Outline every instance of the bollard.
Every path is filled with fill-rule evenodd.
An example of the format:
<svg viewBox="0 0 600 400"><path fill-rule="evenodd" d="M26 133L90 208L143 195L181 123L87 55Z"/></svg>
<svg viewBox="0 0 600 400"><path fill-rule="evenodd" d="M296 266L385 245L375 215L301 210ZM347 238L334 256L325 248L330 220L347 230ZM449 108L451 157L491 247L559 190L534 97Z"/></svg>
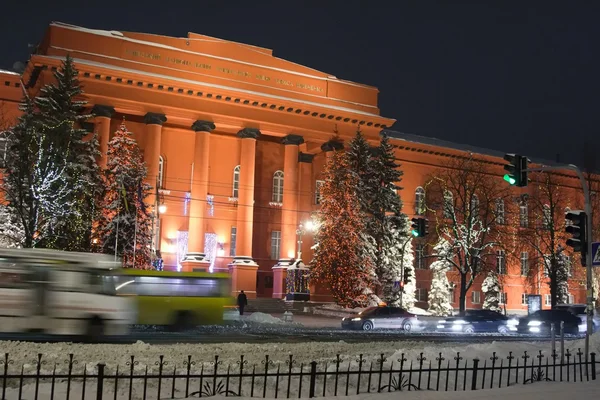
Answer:
<svg viewBox="0 0 600 400"><path fill-rule="evenodd" d="M565 353L564 344L564 321L561 321L560 324L560 335L561 345L560 343L561 349L561 365L564 364L564 357Z"/></svg>

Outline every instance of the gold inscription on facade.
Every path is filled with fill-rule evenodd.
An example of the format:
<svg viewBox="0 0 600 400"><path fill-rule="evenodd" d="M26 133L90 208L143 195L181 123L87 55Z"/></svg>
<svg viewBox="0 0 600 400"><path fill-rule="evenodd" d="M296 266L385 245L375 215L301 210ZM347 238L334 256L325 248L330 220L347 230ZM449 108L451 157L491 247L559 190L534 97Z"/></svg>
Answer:
<svg viewBox="0 0 600 400"><path fill-rule="evenodd" d="M275 78L276 83L287 86L293 86L293 83L290 81L277 78L276 80Z"/></svg>
<svg viewBox="0 0 600 400"><path fill-rule="evenodd" d="M289 80L274 78L261 74L255 74L253 75L249 72L240 70L236 70L225 67L216 67L216 70L225 74L246 78L250 78L254 75L254 79L265 82L273 81L279 85L317 92L323 92L323 88L315 85L300 83L295 83ZM165 57L164 60L168 63L193 67L199 69L210 70L214 69L212 65L206 63L194 62L184 59L172 57ZM162 59L160 54L150 53L142 51L125 49L125 53L134 57L144 58L152 60L160 60Z"/></svg>
<svg viewBox="0 0 600 400"><path fill-rule="evenodd" d="M156 54L150 53L134 50L126 50L126 53L131 55L135 57L139 57L151 59L156 60L160 60L161 58L160 54Z"/></svg>

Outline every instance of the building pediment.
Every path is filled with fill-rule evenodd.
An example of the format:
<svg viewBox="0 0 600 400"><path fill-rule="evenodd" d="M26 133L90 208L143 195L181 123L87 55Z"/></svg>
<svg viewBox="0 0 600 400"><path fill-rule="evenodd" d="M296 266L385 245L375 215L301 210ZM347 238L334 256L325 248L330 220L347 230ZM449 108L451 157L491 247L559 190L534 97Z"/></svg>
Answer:
<svg viewBox="0 0 600 400"><path fill-rule="evenodd" d="M160 69L162 75L197 80L250 90L306 100L321 101L378 115L377 100L378 90L374 87L342 80L323 72L272 56L272 50L196 34L189 34L187 38L177 38L151 34L96 30L55 22L51 26L40 50L41 54L55 56L71 53L73 57L144 71Z"/></svg>

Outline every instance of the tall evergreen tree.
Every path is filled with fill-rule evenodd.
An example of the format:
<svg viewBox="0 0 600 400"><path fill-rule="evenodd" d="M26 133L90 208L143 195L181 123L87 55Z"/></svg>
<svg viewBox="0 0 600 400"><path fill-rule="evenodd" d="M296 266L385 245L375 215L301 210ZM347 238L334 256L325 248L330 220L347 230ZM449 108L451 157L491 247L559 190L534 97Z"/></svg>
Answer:
<svg viewBox="0 0 600 400"><path fill-rule="evenodd" d="M99 250L105 253L114 254L116 245L117 255L121 256L125 267L132 267L149 270L151 262L151 246L152 240L151 223L152 219L144 200L149 194L151 187L143 182L147 174L147 170L137 143L123 122L109 143L107 155L108 161L105 176L105 183L106 189L101 207L101 214L96 232Z"/></svg>
<svg viewBox="0 0 600 400"><path fill-rule="evenodd" d="M72 212L67 202L72 188L65 185L66 163L57 156L61 151L58 144L53 143L50 127L40 122L39 114L36 110L34 101L25 93L20 109L22 113L15 126L11 128L6 138L7 142L6 167L2 187L9 212L17 221L23 231L23 247L31 247L42 245L52 238L55 226L59 220Z"/></svg>
<svg viewBox="0 0 600 400"><path fill-rule="evenodd" d="M364 220L357 197L357 178L355 174L350 173L348 160L344 152L336 151L327 162L324 174L326 179L321 189L322 193L322 204L320 214L320 226L315 238L316 246L311 271L311 278L323 283L329 287L334 298L338 304L348 307L366 306L371 304L374 276L372 257L368 250L373 246L369 243L369 238L364 235Z"/></svg>
<svg viewBox="0 0 600 400"><path fill-rule="evenodd" d="M375 259L375 270L379 279L379 283L383 288L392 286L394 282L389 272L401 268L406 269L401 275L414 276L412 261L409 266L403 262L408 252L412 253L412 245L405 245L411 238L408 229L408 219L402 212L402 203L398 193L401 188L396 185L401 180L402 174L387 135L382 135L379 146L375 149L374 154L370 159L367 184L369 185L367 192L369 199L366 203L368 207L365 212L368 216L367 233L372 236L376 246ZM402 295L403 307L415 300L408 294L408 289L406 286ZM384 301L396 303L396 301L384 295ZM393 257L387 256L398 252L400 257Z"/></svg>
<svg viewBox="0 0 600 400"><path fill-rule="evenodd" d="M44 246L73 251L90 251L91 245L90 236L101 188L101 174L96 160L99 156L98 143L95 136L87 138L88 132L82 128L83 123L93 116L84 112L87 103L82 97L84 93L77 76L78 72L71 57L67 56L61 67L54 74L55 81L44 86L34 101L37 112L37 122L48 139L43 143L48 153L49 162L64 166L62 177L54 183L54 189L68 188L69 194L65 193L61 205L70 211L59 218L53 218L52 233L42 242Z"/></svg>
<svg viewBox="0 0 600 400"><path fill-rule="evenodd" d="M370 203L374 197L368 192L374 186L373 182L372 165L371 166L373 150L359 129L354 138L349 144L347 152L348 167L350 174L352 174L356 182L356 194L360 207L363 212L370 208Z"/></svg>

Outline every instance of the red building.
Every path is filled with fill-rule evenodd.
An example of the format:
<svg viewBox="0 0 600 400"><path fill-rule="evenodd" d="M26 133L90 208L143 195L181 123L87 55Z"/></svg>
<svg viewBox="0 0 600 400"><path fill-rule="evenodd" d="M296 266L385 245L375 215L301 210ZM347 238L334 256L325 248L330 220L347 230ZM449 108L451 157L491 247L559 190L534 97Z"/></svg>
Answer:
<svg viewBox="0 0 600 400"><path fill-rule="evenodd" d="M46 83L68 53L74 58L90 109L97 116L88 129L98 134L103 156L111 136L124 119L143 150L149 173L147 183L160 185L159 198L148 201L167 208L156 222L156 248L161 250L167 269L231 271L234 291L245 290L249 297L282 297L285 293L282 280L287 268L300 253L307 264L312 256L313 237L307 231L300 242L296 230L318 210L323 167L328 153L339 148L340 144L330 140L334 134L348 142L359 128L374 146L382 130L392 137L398 159L404 173L400 195L408 215L414 214L415 198L422 195L426 181L450 160L465 157L479 158L494 170L502 184L502 154L388 130L395 120L380 116L377 104L378 88L343 80L331 75L275 57L272 50L191 33L185 39L140 33L93 30L60 23L52 23L23 74L0 72L0 103L4 122L9 125L18 115L17 106L25 90L33 95ZM519 255L505 258L504 282L507 310L526 310L521 300L523 294L548 294L548 289L542 277L532 284L520 274ZM425 303L432 272L428 271L427 247L416 246L418 298ZM569 287L575 302L583 302L586 293L579 274L574 274ZM565 172L560 178L576 204L580 201L576 178ZM480 307L483 300L479 279L469 293L468 307ZM311 299L321 301L330 299L325 289L312 287ZM105 155L99 162L106 165Z"/></svg>

